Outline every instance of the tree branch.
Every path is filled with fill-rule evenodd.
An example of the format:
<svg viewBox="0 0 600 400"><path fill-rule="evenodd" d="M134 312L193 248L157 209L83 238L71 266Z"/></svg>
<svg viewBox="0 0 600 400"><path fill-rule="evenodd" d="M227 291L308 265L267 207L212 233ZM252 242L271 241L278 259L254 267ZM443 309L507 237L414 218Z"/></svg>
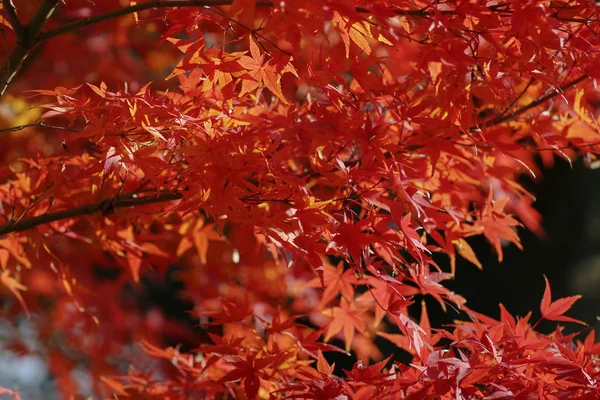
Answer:
<svg viewBox="0 0 600 400"><path fill-rule="evenodd" d="M165 191L161 191L157 196L151 196L137 197L133 194L117 197L112 200L107 200L60 211L45 214L38 216L20 220L16 222L12 221L0 227L0 237L10 233L23 231L42 225L61 220L79 217L96 213L98 212L109 213L115 209L132 207L157 203L177 200L182 198L182 194Z"/></svg>
<svg viewBox="0 0 600 400"><path fill-rule="evenodd" d="M12 27L17 39L17 41L22 43L25 39L24 29L19 19L14 5L12 0L3 0L3 7L6 13L7 18Z"/></svg>
<svg viewBox="0 0 600 400"><path fill-rule="evenodd" d="M2 97L10 84L19 71L25 61L29 55L43 26L55 10L58 0L43 0L27 27L23 29L23 40L20 42L18 41L9 54L6 64L0 74L1 81L0 84L0 97Z"/></svg>
<svg viewBox="0 0 600 400"><path fill-rule="evenodd" d="M54 37L80 28L123 16L150 9L186 7L201 7L222 6L231 5L234 0L172 0L168 1L162 0L155 0L118 9L91 17L81 19L64 25L58 28L49 31L40 35L37 41L44 41ZM266 7L273 7L273 2L269 1L257 1L255 6Z"/></svg>
<svg viewBox="0 0 600 400"><path fill-rule="evenodd" d="M0 134L3 133L15 132L23 130L27 128L33 127L37 127L64 131L75 132L81 132L83 129L65 127L61 126L44 124L43 122L36 122L38 123L33 123L22 125L10 127L8 128L0 129Z"/></svg>
<svg viewBox="0 0 600 400"><path fill-rule="evenodd" d="M550 93L537 99L522 107L512 112L502 115L496 117L484 122L483 127L491 127L513 120L518 116L562 94L572 87L588 79L589 75L585 74L567 83ZM468 129L471 131L479 128L475 126Z"/></svg>

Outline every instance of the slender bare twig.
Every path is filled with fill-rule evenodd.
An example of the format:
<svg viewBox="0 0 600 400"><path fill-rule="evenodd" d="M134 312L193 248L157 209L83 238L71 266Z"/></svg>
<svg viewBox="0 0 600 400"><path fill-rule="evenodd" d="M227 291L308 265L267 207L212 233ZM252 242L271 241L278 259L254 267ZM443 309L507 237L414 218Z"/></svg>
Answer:
<svg viewBox="0 0 600 400"><path fill-rule="evenodd" d="M80 28L108 20L150 9L185 7L201 7L222 6L231 5L234 0L172 0L168 1L162 0L155 0L118 9L91 17L85 18L69 23L40 35L38 41L43 41L65 33L76 30ZM420 8L415 10L393 10L398 15L407 15L425 17L433 13ZM256 1L256 7L274 7L274 2L268 1ZM355 10L360 13L370 13L370 10L358 6ZM439 12L443 14L451 14L455 12L446 10Z"/></svg>
<svg viewBox="0 0 600 400"><path fill-rule="evenodd" d="M506 115L517 103L523 96L535 81L535 78L532 77L523 89L515 99L511 102L509 106L507 106L503 113L500 115Z"/></svg>
<svg viewBox="0 0 600 400"><path fill-rule="evenodd" d="M585 74L567 83L548 94L539 98L516 110L503 115L498 116L487 121L480 123L485 127L491 127L513 120L518 116L550 100L555 97L563 94L571 88L589 78L588 74ZM479 127L475 126L468 129L471 131L475 130Z"/></svg>
<svg viewBox="0 0 600 400"><path fill-rule="evenodd" d="M73 31L86 26L92 25L97 23L151 9L186 7L200 7L223 6L230 5L234 0L172 0L168 1L162 0L155 0L122 8L87 18L80 19L44 33L39 36L38 41L43 41L68 32ZM272 1L257 1L256 5L262 7L273 7Z"/></svg>
<svg viewBox="0 0 600 400"><path fill-rule="evenodd" d="M10 233L24 231L42 225L61 220L79 217L100 212L106 213L115 209L132 207L177 200L182 198L182 194L165 191L161 191L158 195L152 195L136 197L135 194L117 197L111 200L107 200L55 212L49 213L34 217L22 219L18 221L12 221L0 226L0 237Z"/></svg>
<svg viewBox="0 0 600 400"><path fill-rule="evenodd" d="M4 133L15 132L23 130L27 128L34 127L53 129L72 132L81 132L83 129L65 127L61 126L51 125L44 124L43 122L38 122L36 123L32 123L23 125L15 126L8 128L0 129L0 133Z"/></svg>
<svg viewBox="0 0 600 400"><path fill-rule="evenodd" d="M5 11L8 20L11 25L16 36L18 42L23 42L25 39L24 29L19 19L14 5L12 0L3 0L3 7Z"/></svg>

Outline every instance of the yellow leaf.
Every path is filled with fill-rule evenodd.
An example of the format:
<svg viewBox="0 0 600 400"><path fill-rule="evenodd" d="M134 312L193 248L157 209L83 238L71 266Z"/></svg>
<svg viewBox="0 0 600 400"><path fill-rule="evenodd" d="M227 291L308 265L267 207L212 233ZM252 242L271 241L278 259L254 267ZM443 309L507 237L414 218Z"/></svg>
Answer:
<svg viewBox="0 0 600 400"><path fill-rule="evenodd" d="M194 245L191 241L187 236L183 236L179 244L176 251L176 256L179 257L185 253L188 250L194 246Z"/></svg>
<svg viewBox="0 0 600 400"><path fill-rule="evenodd" d="M364 36L357 30L353 27L349 32L349 35L353 42L362 50L368 55L371 54L371 48Z"/></svg>
<svg viewBox="0 0 600 400"><path fill-rule="evenodd" d="M128 396L127 392L125 391L124 386L120 383L112 379L108 378L104 376L101 376L100 379L108 386L114 391L118 394L122 396Z"/></svg>
<svg viewBox="0 0 600 400"><path fill-rule="evenodd" d="M7 239L0 239L0 246L8 250L8 251L17 261L28 269L29 269L33 266L30 261L25 254L23 247L14 237L11 237ZM6 256L2 256L3 259ZM2 267L5 268L5 266Z"/></svg>
<svg viewBox="0 0 600 400"><path fill-rule="evenodd" d="M147 242L142 245L143 251L149 254L150 254L163 257L169 257L168 253L164 251L154 244L149 242Z"/></svg>
<svg viewBox="0 0 600 400"><path fill-rule="evenodd" d="M349 56L350 40L355 43L358 47L366 53L371 54L371 49L367 41L363 35L371 36L369 25L364 25L357 23L350 25L347 20L342 17L339 13L334 11L334 15L332 21L339 28L342 39L344 42L346 50L346 58L350 57Z"/></svg>
<svg viewBox="0 0 600 400"><path fill-rule="evenodd" d="M393 45L390 41L381 34L380 33L377 39L380 42L388 45L391 46Z"/></svg>
<svg viewBox="0 0 600 400"><path fill-rule="evenodd" d="M340 30L340 34L345 45L346 54L346 58L350 57L349 56L349 50L350 42L349 35L346 28L346 23L342 18L340 14L336 11L334 11L334 14L332 19L332 23L338 26L339 30Z"/></svg>
<svg viewBox="0 0 600 400"><path fill-rule="evenodd" d="M120 230L117 232L117 236L126 240L133 241L135 241L135 237L132 226L128 226L127 228Z"/></svg>
<svg viewBox="0 0 600 400"><path fill-rule="evenodd" d="M158 139L165 141L166 141L165 137L155 128L151 126L147 125L143 122L142 123L142 127L153 136Z"/></svg>
<svg viewBox="0 0 600 400"><path fill-rule="evenodd" d="M192 42L188 42L184 40L180 39L172 38L167 38L167 42L168 41L174 45L183 53L187 53L187 51L193 44Z"/></svg>
<svg viewBox="0 0 600 400"><path fill-rule="evenodd" d="M588 111L582 106L581 101L585 93L583 89L578 89L576 93L573 108L577 114L581 117L581 119L588 123L593 124L593 122L589 115Z"/></svg>
<svg viewBox="0 0 600 400"><path fill-rule="evenodd" d="M69 296L71 296L73 295L72 290L72 288L70 284L66 278L63 278L62 283L63 281L63 286L64 286L66 291Z"/></svg>
<svg viewBox="0 0 600 400"><path fill-rule="evenodd" d="M484 268L476 256L473 250L466 240L462 238L459 239L452 241L457 250L458 254L475 265L480 269Z"/></svg>
<svg viewBox="0 0 600 400"><path fill-rule="evenodd" d="M142 262L142 258L138 255L133 252L134 251L129 250L126 254L126 258L131 272L135 282L139 282L139 277L140 279L139 273L141 266Z"/></svg>
<svg viewBox="0 0 600 400"><path fill-rule="evenodd" d="M240 98L244 96L245 94L250 93L257 89L259 85L259 82L255 80L246 79L242 79L242 86L241 91L239 95Z"/></svg>
<svg viewBox="0 0 600 400"><path fill-rule="evenodd" d="M370 26L371 28L371 25L365 22L363 23L358 22L352 25L352 28L356 29L357 31L366 36L372 37Z"/></svg>
<svg viewBox="0 0 600 400"><path fill-rule="evenodd" d="M134 117L137 111L137 102L133 102L133 106L127 99L127 103L129 107L129 111L131 116Z"/></svg>
<svg viewBox="0 0 600 400"><path fill-rule="evenodd" d="M6 269L8 265L8 262L10 255L9 251L5 249L0 249L0 267L1 265L2 269Z"/></svg>
<svg viewBox="0 0 600 400"><path fill-rule="evenodd" d="M261 56L260 50L254 39L250 35L249 40L249 47L251 55L254 60L258 60L262 57Z"/></svg>
<svg viewBox="0 0 600 400"><path fill-rule="evenodd" d="M87 83L88 86L97 94L101 97L104 98L106 97L106 91L107 87L105 83L103 82L102 81L100 87L98 87L90 83Z"/></svg>
<svg viewBox="0 0 600 400"><path fill-rule="evenodd" d="M410 24L407 18L403 16L398 18L400 23L407 33L409 34L411 33L411 29Z"/></svg>
<svg viewBox="0 0 600 400"><path fill-rule="evenodd" d="M137 24L139 21L139 17L137 12L134 12L134 18ZM137 1L135 1L131 0L130 3L131 6L135 6L137 3Z"/></svg>
<svg viewBox="0 0 600 400"><path fill-rule="evenodd" d="M428 67L432 82L435 83L438 81L438 77L442 71L442 63L440 62L429 62L429 63Z"/></svg>
<svg viewBox="0 0 600 400"><path fill-rule="evenodd" d="M22 306L25 311L27 316L30 316L29 311L23 298L19 291L25 291L28 289L15 279L10 276L10 270L4 270L0 276L0 282L15 296Z"/></svg>
<svg viewBox="0 0 600 400"><path fill-rule="evenodd" d="M579 114L581 114L582 109L581 104L581 100L584 94L584 90L582 89L578 89L576 92L574 104L573 109Z"/></svg>
<svg viewBox="0 0 600 400"><path fill-rule="evenodd" d="M12 27L4 17L0 15L0 25L4 25L8 27L12 30L13 29ZM3 6L0 2L0 10L3 9Z"/></svg>
<svg viewBox="0 0 600 400"><path fill-rule="evenodd" d="M274 72L265 70L264 73L264 82L268 89L274 94L285 104L289 104L285 98L281 89L280 86L278 77L276 76Z"/></svg>

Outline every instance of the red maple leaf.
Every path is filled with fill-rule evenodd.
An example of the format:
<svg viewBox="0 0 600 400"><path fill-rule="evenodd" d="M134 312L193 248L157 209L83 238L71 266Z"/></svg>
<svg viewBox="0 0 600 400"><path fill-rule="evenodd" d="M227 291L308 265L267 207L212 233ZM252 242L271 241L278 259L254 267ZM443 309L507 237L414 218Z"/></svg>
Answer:
<svg viewBox="0 0 600 400"><path fill-rule="evenodd" d="M575 302L581 298L581 296L571 296L559 299L552 302L551 299L551 291L548 279L544 277L546 285L540 308L542 314L542 318L547 320L580 323L578 324L588 325L584 322L564 315L562 315L570 309Z"/></svg>
<svg viewBox="0 0 600 400"><path fill-rule="evenodd" d="M342 298L340 302L340 306L327 310L323 313L332 317L332 319L328 327L325 339L327 341L342 330L347 352L350 350L351 344L356 331L364 333L366 328L365 319L365 315L366 309L358 306L353 302L348 302L346 299Z"/></svg>
<svg viewBox="0 0 600 400"><path fill-rule="evenodd" d="M324 290L321 301L321 306L325 306L333 299L340 294L347 300L354 298L354 286L358 281L352 269L348 269L344 270L344 263L342 262L338 263L337 267L331 266L328 262L324 262L322 271L323 275L323 284ZM320 278L315 278L307 283L307 286L312 287L322 287Z"/></svg>
<svg viewBox="0 0 600 400"><path fill-rule="evenodd" d="M253 354L249 354L246 359L241 359L230 364L235 368L218 380L219 383L233 382L241 380L247 399L255 399L258 393L260 386L260 380L263 370L268 367L275 367L285 359L285 354L281 353L282 354L268 355L258 357Z"/></svg>

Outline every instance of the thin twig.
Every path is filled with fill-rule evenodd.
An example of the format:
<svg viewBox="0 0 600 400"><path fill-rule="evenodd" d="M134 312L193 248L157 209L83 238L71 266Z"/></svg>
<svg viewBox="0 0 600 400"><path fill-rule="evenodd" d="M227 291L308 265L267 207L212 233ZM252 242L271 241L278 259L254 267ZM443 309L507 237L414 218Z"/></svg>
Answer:
<svg viewBox="0 0 600 400"><path fill-rule="evenodd" d="M79 217L109 210L113 210L119 208L125 208L177 200L182 198L182 194L165 191L161 191L158 195L153 195L138 197L134 194L118 197L108 201L107 200L42 215L21 220L17 222L11 221L0 227L0 237L10 233L24 231L42 225L61 220Z"/></svg>
<svg viewBox="0 0 600 400"><path fill-rule="evenodd" d="M513 107L518 102L531 86L535 81L535 78L532 77L521 92L519 94L504 111L501 115L506 115Z"/></svg>
<svg viewBox="0 0 600 400"><path fill-rule="evenodd" d="M23 130L27 128L36 127L44 128L53 129L72 132L81 132L83 129L65 127L45 124L42 122L36 122L38 123L33 123L22 125L12 127L8 128L0 129L0 133L4 133L15 132Z"/></svg>
<svg viewBox="0 0 600 400"><path fill-rule="evenodd" d="M501 115L484 122L482 125L485 127L491 127L513 120L518 116L548 101L557 96L564 94L567 90L589 78L588 74L585 74L567 83L548 94L539 98L516 110L505 115ZM475 130L479 127L475 126L468 129L471 131Z"/></svg>
<svg viewBox="0 0 600 400"><path fill-rule="evenodd" d="M3 0L3 7L6 13L7 18L12 27L17 39L17 42L23 43L25 40L25 32L23 27L19 19L14 5L12 0Z"/></svg>
<svg viewBox="0 0 600 400"><path fill-rule="evenodd" d="M150 9L185 7L201 7L222 6L231 5L234 0L155 0L122 8L94 16L85 18L69 23L40 35L37 41L44 41L59 35L87 26L108 20L128 15ZM392 11L396 14L402 16L412 16L425 18L436 14L447 15L457 15L456 11L452 10L443 10L431 11L424 8L415 10L399 9ZM256 7L274 7L274 2L270 1L256 1ZM593 19L564 18L555 18L568 22L589 22ZM507 10L497 9L492 6L487 8L492 12L510 14L513 10ZM359 13L372 13L369 9L362 7L356 7L355 11Z"/></svg>
<svg viewBox="0 0 600 400"><path fill-rule="evenodd" d="M284 54L290 56L293 54L281 48L275 43L258 32L258 30L253 29L238 21L232 18L227 17L225 13L220 10L216 9L212 9L212 11L231 22L232 22L238 25L249 32L250 34L258 43L263 49L265 51L267 51L266 47L260 42L259 38L264 40L271 45L276 49ZM230 29L233 30L233 28L230 23Z"/></svg>
<svg viewBox="0 0 600 400"><path fill-rule="evenodd" d="M108 20L124 16L151 9L186 7L201 7L222 6L231 5L234 0L172 0L168 1L162 0L155 0L126 7L94 16L78 20L64 25L58 28L49 31L40 35L37 41L44 41L59 35L87 26ZM273 7L272 1L257 1L255 6L264 7Z"/></svg>
<svg viewBox="0 0 600 400"><path fill-rule="evenodd" d="M37 41L43 41L68 32L76 30L80 28L108 20L128 15L150 9L185 7L201 7L222 6L231 5L234 0L172 0L168 1L162 0L155 0L118 9L91 17L85 18L69 23L40 35ZM425 17L433 13L423 9L415 10L393 10L398 15ZM256 1L256 7L274 7L273 1ZM355 11L359 13L370 13L371 11L362 7L356 7ZM445 10L439 12L442 14L451 14L455 12L451 11Z"/></svg>

